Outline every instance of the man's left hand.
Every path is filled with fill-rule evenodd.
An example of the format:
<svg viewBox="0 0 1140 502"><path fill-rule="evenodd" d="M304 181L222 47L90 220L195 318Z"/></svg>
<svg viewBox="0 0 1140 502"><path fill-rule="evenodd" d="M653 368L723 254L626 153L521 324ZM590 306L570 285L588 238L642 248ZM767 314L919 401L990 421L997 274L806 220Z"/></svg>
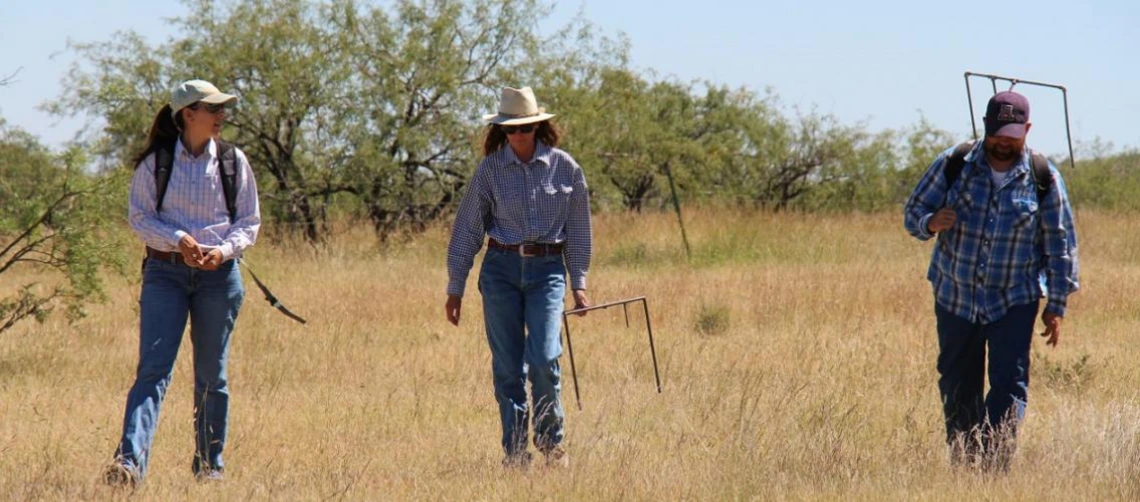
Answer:
<svg viewBox="0 0 1140 502"><path fill-rule="evenodd" d="M1056 347L1059 340L1063 318L1058 314L1050 312L1046 312L1042 314L1042 320L1045 326L1045 330L1040 336L1048 338L1046 344L1050 346Z"/></svg>

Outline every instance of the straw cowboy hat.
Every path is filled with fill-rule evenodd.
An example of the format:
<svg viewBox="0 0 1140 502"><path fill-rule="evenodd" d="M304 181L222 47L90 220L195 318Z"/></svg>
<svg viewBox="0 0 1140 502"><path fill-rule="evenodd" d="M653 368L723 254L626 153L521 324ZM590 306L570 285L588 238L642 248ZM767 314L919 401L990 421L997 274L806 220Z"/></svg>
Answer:
<svg viewBox="0 0 1140 502"><path fill-rule="evenodd" d="M484 115L483 121L489 124L510 125L520 125L541 122L556 116L545 112L544 108L538 107L533 91L530 87L519 88L503 87L497 114Z"/></svg>

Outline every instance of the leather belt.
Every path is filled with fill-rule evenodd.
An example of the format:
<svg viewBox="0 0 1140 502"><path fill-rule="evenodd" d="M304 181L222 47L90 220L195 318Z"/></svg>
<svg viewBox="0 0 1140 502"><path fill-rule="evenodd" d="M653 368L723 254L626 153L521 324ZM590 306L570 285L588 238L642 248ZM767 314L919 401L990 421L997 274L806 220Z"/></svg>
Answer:
<svg viewBox="0 0 1140 502"><path fill-rule="evenodd" d="M183 256L180 252L169 252L156 250L148 246L146 249L146 258L172 263L181 264L185 264Z"/></svg>
<svg viewBox="0 0 1140 502"><path fill-rule="evenodd" d="M564 246L563 244L530 243L512 244L504 244L497 241L493 238L489 238L487 247L514 252L523 257L540 257L561 254Z"/></svg>

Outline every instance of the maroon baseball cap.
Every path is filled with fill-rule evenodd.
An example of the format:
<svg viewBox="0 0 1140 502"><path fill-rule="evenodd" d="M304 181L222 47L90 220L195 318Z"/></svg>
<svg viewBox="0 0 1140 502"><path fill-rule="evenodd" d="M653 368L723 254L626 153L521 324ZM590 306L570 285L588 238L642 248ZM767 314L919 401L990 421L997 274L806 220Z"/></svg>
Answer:
<svg viewBox="0 0 1140 502"><path fill-rule="evenodd" d="M986 114L984 118L986 136L1001 136L1017 138L1023 138L1026 133L1026 125L1029 121L1030 108L1028 100L1023 95L1010 91L1003 91L994 95L988 102Z"/></svg>

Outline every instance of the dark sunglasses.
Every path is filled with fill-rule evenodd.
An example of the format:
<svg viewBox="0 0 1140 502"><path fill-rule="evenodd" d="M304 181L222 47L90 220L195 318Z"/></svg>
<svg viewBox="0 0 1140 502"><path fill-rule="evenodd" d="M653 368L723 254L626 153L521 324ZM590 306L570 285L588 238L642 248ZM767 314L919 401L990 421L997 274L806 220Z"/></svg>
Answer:
<svg viewBox="0 0 1140 502"><path fill-rule="evenodd" d="M507 125L501 126L501 128L505 134L510 135L517 133L527 134L532 132L538 127L534 124L526 124L528 125L513 126Z"/></svg>
<svg viewBox="0 0 1140 502"><path fill-rule="evenodd" d="M200 108L204 107L206 111L210 113L215 114L226 109L226 103L211 104L207 103L198 102L194 104L189 106L190 109L196 110Z"/></svg>

